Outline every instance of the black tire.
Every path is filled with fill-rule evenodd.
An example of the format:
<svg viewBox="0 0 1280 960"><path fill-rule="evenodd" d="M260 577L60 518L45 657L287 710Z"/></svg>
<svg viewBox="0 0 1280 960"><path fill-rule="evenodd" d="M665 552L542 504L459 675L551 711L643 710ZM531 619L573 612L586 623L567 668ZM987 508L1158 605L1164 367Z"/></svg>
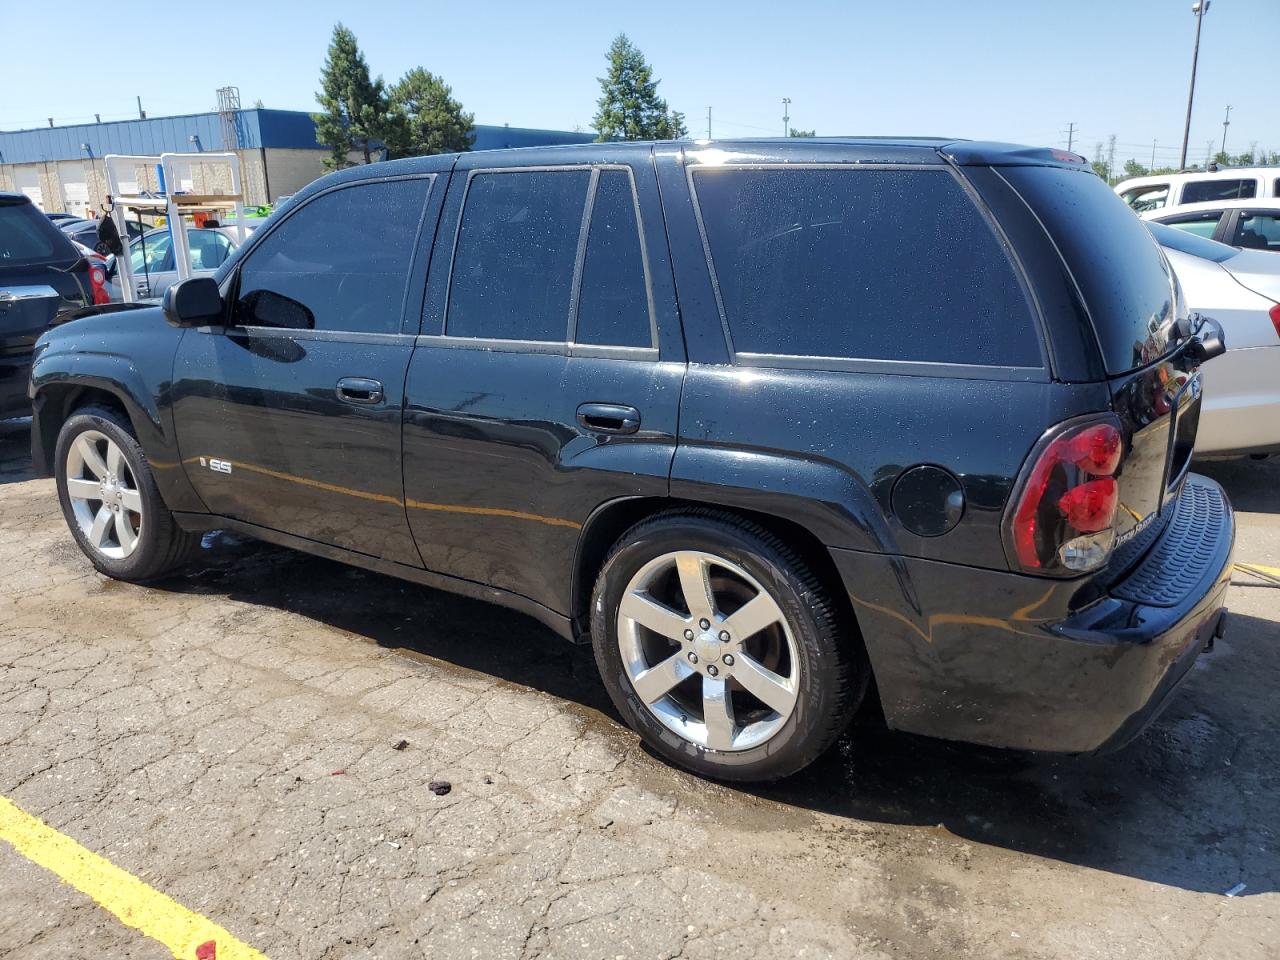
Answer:
<svg viewBox="0 0 1280 960"><path fill-rule="evenodd" d="M661 756L700 775L719 780L747 782L775 780L796 773L820 756L847 726L866 691L870 671L863 645L851 616L838 607L818 577L792 548L764 527L727 512L703 508L664 512L633 526L613 547L600 570L592 596L592 640L597 663L608 693L625 720ZM765 589L779 606L798 648L799 684L792 713L768 740L746 749L717 751L684 738L657 718L635 691L619 646L618 611L628 585L645 565L667 554L687 550L701 551L737 564Z"/></svg>
<svg viewBox="0 0 1280 960"><path fill-rule="evenodd" d="M117 411L101 406L86 406L75 411L62 426L56 443L54 465L59 502L65 519L77 543L96 569L112 578L132 582L143 582L163 577L173 572L189 561L199 547L200 535L182 530L160 497L151 468L127 418ZM121 450L141 498L143 519L138 529L138 544L129 555L122 558L113 558L105 555L90 543L76 518L67 484L67 461L72 445L80 435L91 430L103 434Z"/></svg>

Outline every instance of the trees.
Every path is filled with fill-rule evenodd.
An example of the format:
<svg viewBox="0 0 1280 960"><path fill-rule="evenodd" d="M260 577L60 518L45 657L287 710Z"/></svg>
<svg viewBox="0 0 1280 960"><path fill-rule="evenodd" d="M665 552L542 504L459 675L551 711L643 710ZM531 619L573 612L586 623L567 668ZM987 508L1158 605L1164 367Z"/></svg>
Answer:
<svg viewBox="0 0 1280 960"><path fill-rule="evenodd" d="M816 131L812 129L808 130L804 130L793 128L789 131L789 137L810 138L815 137Z"/></svg>
<svg viewBox="0 0 1280 960"><path fill-rule="evenodd" d="M431 155L469 150L474 142L474 115L463 111L461 104L453 98L451 88L439 77L421 67L415 67L390 88L388 117L387 146L392 157Z"/></svg>
<svg viewBox="0 0 1280 960"><path fill-rule="evenodd" d="M619 34L612 43L607 54L608 68L606 76L599 79L602 92L593 122L597 131L597 143L614 139L631 140L657 140L676 139L687 134L683 114L669 109L666 101L657 94L658 81L652 79L652 69L639 49L632 44L625 34Z"/></svg>
<svg viewBox="0 0 1280 960"><path fill-rule="evenodd" d="M375 141L384 139L387 126L387 110L385 88L381 77L371 79L368 65L352 31L339 22L335 27L321 75L321 90L316 96L324 111L314 115L317 142L331 148L331 155L323 161L329 169L339 169L352 165L348 155L353 151L362 152L365 164L371 162Z"/></svg>

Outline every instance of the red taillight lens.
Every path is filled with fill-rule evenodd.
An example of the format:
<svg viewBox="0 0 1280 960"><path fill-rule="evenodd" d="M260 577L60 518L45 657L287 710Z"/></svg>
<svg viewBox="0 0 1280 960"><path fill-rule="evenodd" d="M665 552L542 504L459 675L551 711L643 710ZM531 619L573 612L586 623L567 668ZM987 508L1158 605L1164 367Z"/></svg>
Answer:
<svg viewBox="0 0 1280 960"><path fill-rule="evenodd" d="M1115 476L1123 458L1123 439L1117 425L1109 420L1064 429L1038 451L1028 466L1015 506L1009 516L1011 548L1018 566L1029 571L1052 573L1079 572L1102 565L1112 546L1111 530L1119 504L1119 491Z"/></svg>
<svg viewBox="0 0 1280 960"><path fill-rule="evenodd" d="M1118 488L1114 478L1102 477L1069 489L1058 501L1058 507L1070 527L1082 533L1096 533L1106 529L1112 525L1118 504Z"/></svg>
<svg viewBox="0 0 1280 960"><path fill-rule="evenodd" d="M110 302L110 297L106 285L105 269L100 264L91 263L89 267L89 274L92 291L92 299L94 304L105 304Z"/></svg>
<svg viewBox="0 0 1280 960"><path fill-rule="evenodd" d="M1269 311L1269 316L1279 338L1280 336L1280 303L1276 303Z"/></svg>

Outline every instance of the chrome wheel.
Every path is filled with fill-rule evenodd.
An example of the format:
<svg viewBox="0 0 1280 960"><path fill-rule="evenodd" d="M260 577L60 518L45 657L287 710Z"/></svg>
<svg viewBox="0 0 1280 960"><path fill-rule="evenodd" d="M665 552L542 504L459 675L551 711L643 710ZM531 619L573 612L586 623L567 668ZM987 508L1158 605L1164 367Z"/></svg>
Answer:
<svg viewBox="0 0 1280 960"><path fill-rule="evenodd" d="M137 547L144 519L142 501L137 481L120 447L103 433L88 429L77 436L68 450L65 468L66 489L77 525L88 543L105 557L117 560L128 558Z"/></svg>
<svg viewBox="0 0 1280 960"><path fill-rule="evenodd" d="M793 633L776 599L741 566L702 551L679 551L662 555L644 565L629 581L618 610L617 634L621 657L634 691L663 725L691 743L716 751L738 751L760 746L778 733L794 710L799 689L800 661Z"/></svg>

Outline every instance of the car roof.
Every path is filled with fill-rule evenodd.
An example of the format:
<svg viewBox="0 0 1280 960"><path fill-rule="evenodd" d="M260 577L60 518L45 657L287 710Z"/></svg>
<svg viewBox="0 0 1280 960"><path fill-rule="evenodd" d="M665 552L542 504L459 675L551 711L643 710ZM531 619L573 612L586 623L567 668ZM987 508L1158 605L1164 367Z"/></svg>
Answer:
<svg viewBox="0 0 1280 960"><path fill-rule="evenodd" d="M9 204L31 203L30 199L25 193L16 192L0 191L0 203Z"/></svg>
<svg viewBox="0 0 1280 960"><path fill-rule="evenodd" d="M1207 201L1163 207L1141 213L1143 219L1157 219L1164 216L1173 216L1201 211L1209 212L1244 208L1280 211L1280 198L1256 198L1254 199L1235 199L1212 201Z"/></svg>

